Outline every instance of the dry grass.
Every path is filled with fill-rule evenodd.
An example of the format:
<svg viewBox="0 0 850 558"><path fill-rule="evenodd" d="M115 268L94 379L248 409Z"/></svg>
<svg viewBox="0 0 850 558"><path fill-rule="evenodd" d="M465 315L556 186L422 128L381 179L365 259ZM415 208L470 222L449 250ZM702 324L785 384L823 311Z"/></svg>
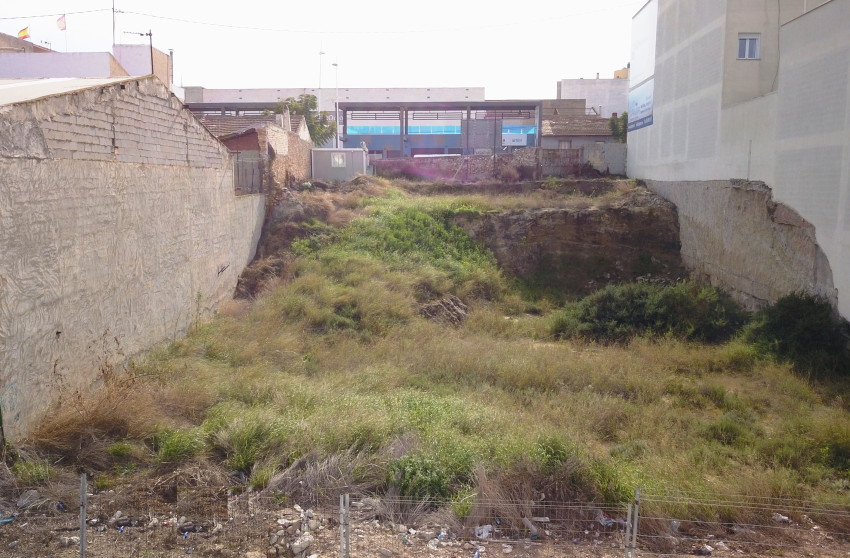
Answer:
<svg viewBox="0 0 850 558"><path fill-rule="evenodd" d="M330 246L304 257L289 256L285 266L266 281L253 299L229 303L211 323L198 325L188 338L152 355L131 374L115 376L91 395L75 394L44 420L32 437L36 447L97 469L108 469L114 465L105 448L116 440L130 439L150 446L152 437L167 427L199 434L203 446L194 458L242 472L257 487L307 501L332 501L340 491L387 494L384 516L401 519L421 515L426 509L407 504L387 472L394 463L411 456L420 458L429 481L461 499L478 494L468 516L471 523L496 514L519 530L528 505L541 490L552 500L622 501L637 486L769 496L826 497L841 493L843 448L850 448L850 414L824 398L825 389L795 377L790 368L767 361L740 340L714 347L667 339L609 346L542 338L549 306L530 304L486 264L461 276L424 261L377 258L363 251ZM380 181L363 183L364 192L305 194L305 213L329 219L371 214L376 207L415 205ZM454 328L430 322L418 315L418 304L447 295L457 295L472 308L465 322ZM496 202L483 195L457 199L429 196L430 207L489 207ZM387 196L378 201L365 195L369 188ZM152 451L147 463L164 474Z"/></svg>

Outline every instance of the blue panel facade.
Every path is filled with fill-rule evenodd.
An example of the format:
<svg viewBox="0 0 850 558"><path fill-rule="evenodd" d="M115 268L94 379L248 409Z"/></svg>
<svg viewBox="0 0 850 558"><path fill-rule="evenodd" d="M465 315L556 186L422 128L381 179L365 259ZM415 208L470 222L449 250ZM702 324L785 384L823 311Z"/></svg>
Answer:
<svg viewBox="0 0 850 558"><path fill-rule="evenodd" d="M441 153L446 154L460 153L462 145L460 134L409 134L404 144L404 155L408 156L419 153L437 154ZM345 135L344 148L359 148L361 141L365 143L370 152L392 152L396 153L400 151L400 135L349 135Z"/></svg>

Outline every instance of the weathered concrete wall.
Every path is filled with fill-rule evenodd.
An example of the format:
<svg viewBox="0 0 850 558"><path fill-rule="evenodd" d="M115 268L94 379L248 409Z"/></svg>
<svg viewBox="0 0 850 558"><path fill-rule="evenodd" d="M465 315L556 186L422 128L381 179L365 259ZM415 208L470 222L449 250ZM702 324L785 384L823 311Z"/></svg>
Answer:
<svg viewBox="0 0 850 558"><path fill-rule="evenodd" d="M51 78L78 77L91 78L129 76L110 53L103 52L69 53L52 52L48 53L8 53L0 51L0 78Z"/></svg>
<svg viewBox="0 0 850 558"><path fill-rule="evenodd" d="M106 359L114 363L183 333L191 322L231 296L239 274L253 256L264 214L262 196L234 196L231 156L155 78L146 78L0 108L0 313L0 398L7 435L19 439L57 396L58 389L85 389L98 379L98 365Z"/></svg>
<svg viewBox="0 0 850 558"><path fill-rule="evenodd" d="M586 162L591 164L593 168L601 172L606 172L615 175L626 175L627 149L626 143L612 143L611 142L588 145L582 148L582 162Z"/></svg>
<svg viewBox="0 0 850 558"><path fill-rule="evenodd" d="M558 83L558 99L586 99L586 107L602 108L601 116L609 117L614 113L620 114L628 109L628 97L629 79L564 79Z"/></svg>
<svg viewBox="0 0 850 558"><path fill-rule="evenodd" d="M731 181L672 182L648 181L649 187L674 203L678 211L683 262L698 276L729 290L738 301L752 309L757 309L792 291L800 290L821 295L835 303L837 297L828 260L817 244L814 227L792 209L773 200L771 190L761 182Z"/></svg>

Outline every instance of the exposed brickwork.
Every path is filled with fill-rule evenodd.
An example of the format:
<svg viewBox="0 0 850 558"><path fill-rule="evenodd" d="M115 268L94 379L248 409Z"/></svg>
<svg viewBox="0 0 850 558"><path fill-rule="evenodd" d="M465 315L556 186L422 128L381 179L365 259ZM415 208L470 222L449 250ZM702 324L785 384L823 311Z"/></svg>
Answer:
<svg viewBox="0 0 850 558"><path fill-rule="evenodd" d="M284 186L288 186L292 183L302 181L311 177L311 154L312 144L300 138L297 134L275 126L268 126L268 144L274 151L274 156L271 160L271 170L275 181Z"/></svg>
<svg viewBox="0 0 850 558"><path fill-rule="evenodd" d="M167 165L187 165L200 168L220 167L227 152L160 82L149 79L142 79L76 92L51 99L51 107L57 108L48 115L39 114L40 104L33 102L14 105L7 116L14 120L36 122L47 148L43 158L109 161L128 163Z"/></svg>

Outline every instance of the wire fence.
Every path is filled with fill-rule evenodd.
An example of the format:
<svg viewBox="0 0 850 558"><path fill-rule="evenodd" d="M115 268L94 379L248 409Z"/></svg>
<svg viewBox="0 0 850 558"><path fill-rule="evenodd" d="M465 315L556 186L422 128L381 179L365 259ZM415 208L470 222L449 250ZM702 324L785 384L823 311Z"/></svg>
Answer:
<svg viewBox="0 0 850 558"><path fill-rule="evenodd" d="M777 555L795 551L827 555L829 547L846 555L850 532L850 508L847 504L747 495L686 492L672 490L644 489L640 493L640 525L637 538L640 555L677 556L681 555L744 554L760 554Z"/></svg>
<svg viewBox="0 0 850 558"><path fill-rule="evenodd" d="M344 489L295 502L289 494L272 491L244 492L229 486L157 481L147 485L136 482L90 490L84 511L85 539L80 542L80 495L68 491L64 496L22 487L2 497L21 504L14 521L2 522L10 514L0 514L0 545L15 550L10 556L48 555L61 557L176 556L249 556L308 556L322 549L322 556L369 556L379 554L402 556L431 551L436 555L473 556L477 549L490 547L490 555L508 551L527 556L561 556L579 554L592 556L775 555L798 552L821 556L846 555L850 548L850 506L845 504L752 496L641 489L634 503L612 504L549 500L543 493L524 498L485 498L480 493L444 501L354 495L347 504Z"/></svg>

